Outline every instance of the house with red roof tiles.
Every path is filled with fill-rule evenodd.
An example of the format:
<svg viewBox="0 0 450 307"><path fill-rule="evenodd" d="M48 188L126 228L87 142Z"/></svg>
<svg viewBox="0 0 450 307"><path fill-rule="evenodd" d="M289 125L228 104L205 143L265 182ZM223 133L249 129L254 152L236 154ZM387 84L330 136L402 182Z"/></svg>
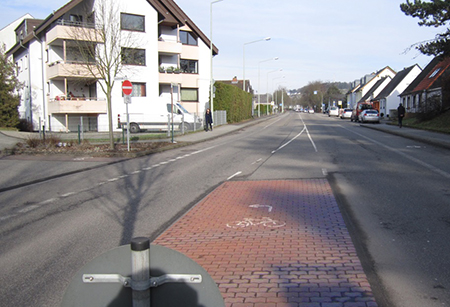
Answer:
<svg viewBox="0 0 450 307"><path fill-rule="evenodd" d="M433 59L423 70L417 77L405 90L400 96L401 101L407 112L413 113L420 112L425 108L430 105L431 98L438 98L442 105L443 85L450 75L450 58L443 58L439 56Z"/></svg>

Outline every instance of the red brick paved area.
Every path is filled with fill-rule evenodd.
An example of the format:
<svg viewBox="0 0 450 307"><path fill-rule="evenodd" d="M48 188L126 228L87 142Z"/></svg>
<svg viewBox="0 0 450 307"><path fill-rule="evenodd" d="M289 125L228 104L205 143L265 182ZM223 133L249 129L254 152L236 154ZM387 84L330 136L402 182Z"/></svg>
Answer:
<svg viewBox="0 0 450 307"><path fill-rule="evenodd" d="M166 246L183 253L204 267L216 282L224 298L226 306L233 307L247 306L252 307L310 306L319 307L356 306L377 306L370 287L328 182L324 178L323 179L297 180L227 182L221 185L160 236L154 243Z"/></svg>

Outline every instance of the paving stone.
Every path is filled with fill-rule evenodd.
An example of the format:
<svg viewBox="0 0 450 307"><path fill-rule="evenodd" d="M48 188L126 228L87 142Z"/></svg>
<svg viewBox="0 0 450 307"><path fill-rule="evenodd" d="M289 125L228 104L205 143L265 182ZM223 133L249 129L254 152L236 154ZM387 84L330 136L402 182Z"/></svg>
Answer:
<svg viewBox="0 0 450 307"><path fill-rule="evenodd" d="M156 239L153 243L163 245L181 252L203 266L216 282L223 296L226 307L300 306L304 307L347 306L377 307L372 292L329 184L325 179L305 180L245 181L235 181L225 182L200 202Z"/></svg>

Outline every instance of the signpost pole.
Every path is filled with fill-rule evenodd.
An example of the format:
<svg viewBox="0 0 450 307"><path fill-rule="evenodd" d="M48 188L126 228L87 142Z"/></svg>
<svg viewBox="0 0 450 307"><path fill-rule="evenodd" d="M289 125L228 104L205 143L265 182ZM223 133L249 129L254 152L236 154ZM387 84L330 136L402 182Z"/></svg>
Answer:
<svg viewBox="0 0 450 307"><path fill-rule="evenodd" d="M145 284L150 280L150 243L148 238L140 237L136 238L133 238L131 242L132 260L132 280L135 285L139 285L140 283ZM144 289L137 290L133 289L132 293L133 303L133 307L150 307L150 289L146 289L143 287Z"/></svg>
<svg viewBox="0 0 450 307"><path fill-rule="evenodd" d="M126 108L127 124L127 150L129 153L130 149L130 128L129 115L128 108L128 104L126 101L125 105L126 103ZM126 97L125 98L126 100Z"/></svg>
<svg viewBox="0 0 450 307"><path fill-rule="evenodd" d="M172 134L171 138L171 142L174 143L174 116L173 112L174 108L173 103L173 83L171 83L171 110L170 114L171 118L171 134Z"/></svg>
<svg viewBox="0 0 450 307"><path fill-rule="evenodd" d="M122 89L124 96L124 102L126 105L127 126L127 150L130 151L130 126L129 119L128 104L131 103L131 98L130 96L132 92L132 83L128 80L124 80L122 84Z"/></svg>

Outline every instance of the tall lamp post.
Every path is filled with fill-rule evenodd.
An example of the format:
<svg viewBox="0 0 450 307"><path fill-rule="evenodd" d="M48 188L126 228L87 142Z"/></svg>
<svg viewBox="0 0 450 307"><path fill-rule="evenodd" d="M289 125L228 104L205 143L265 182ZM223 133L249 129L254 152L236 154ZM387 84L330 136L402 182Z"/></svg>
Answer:
<svg viewBox="0 0 450 307"><path fill-rule="evenodd" d="M222 0L215 0L210 3L210 49L211 53L210 54L210 109L212 117L214 118L214 109L213 100L214 90L213 69L213 32L212 28L213 23L212 8L213 4L219 2L224 1Z"/></svg>
<svg viewBox="0 0 450 307"><path fill-rule="evenodd" d="M286 77L284 76L280 76L282 77L277 77L272 79L272 86L274 93L276 91L274 85L274 80L280 79L284 79Z"/></svg>
<svg viewBox="0 0 450 307"><path fill-rule="evenodd" d="M267 97L270 97L268 96L269 94L269 74L275 72L281 71L284 69L278 69L276 70L270 71L267 73L266 88L267 93Z"/></svg>
<svg viewBox="0 0 450 307"><path fill-rule="evenodd" d="M275 58L271 58L266 60L260 61L258 64L258 117L260 117L260 85L260 65L261 63L273 60L277 60L280 58L276 57Z"/></svg>
<svg viewBox="0 0 450 307"><path fill-rule="evenodd" d="M285 91L281 90L281 113L284 113L284 92ZM276 86L279 86L281 84L286 84L286 82L280 82L276 84L278 85Z"/></svg>
<svg viewBox="0 0 450 307"><path fill-rule="evenodd" d="M249 44L256 43L262 41L268 41L272 39L270 37L266 37L266 38L261 39L245 43L244 42L243 49L243 89L245 92L245 81L246 83L245 74L245 46Z"/></svg>

